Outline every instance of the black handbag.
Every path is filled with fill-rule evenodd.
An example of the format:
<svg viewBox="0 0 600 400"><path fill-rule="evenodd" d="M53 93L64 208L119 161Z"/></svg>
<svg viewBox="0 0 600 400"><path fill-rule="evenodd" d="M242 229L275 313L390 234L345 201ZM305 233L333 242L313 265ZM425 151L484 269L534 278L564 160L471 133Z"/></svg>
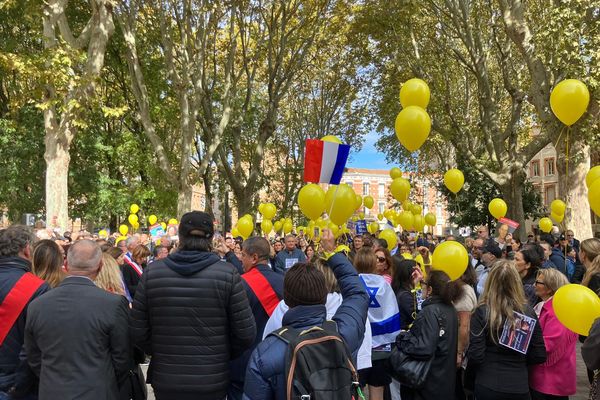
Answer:
<svg viewBox="0 0 600 400"><path fill-rule="evenodd" d="M433 357L428 360L417 360L406 354L396 346L394 346L389 357L388 362L390 366L390 370L392 377L398 381L403 385L416 389L421 389L424 385L433 361Z"/></svg>

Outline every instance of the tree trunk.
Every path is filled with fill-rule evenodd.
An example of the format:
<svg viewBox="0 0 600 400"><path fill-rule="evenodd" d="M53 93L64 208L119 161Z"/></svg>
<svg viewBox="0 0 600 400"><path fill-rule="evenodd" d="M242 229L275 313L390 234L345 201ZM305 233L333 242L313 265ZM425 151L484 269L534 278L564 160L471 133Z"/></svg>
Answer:
<svg viewBox="0 0 600 400"><path fill-rule="evenodd" d="M522 172L512 173L506 184L500 186L503 197L508 206L507 217L519 223L519 228L513 233L513 237L517 237L523 241L526 239L524 210L523 203L523 192L524 176Z"/></svg>
<svg viewBox="0 0 600 400"><path fill-rule="evenodd" d="M59 228L63 231L67 229L68 215L68 174L70 161L69 146L69 141L61 135L47 133L45 139L45 151L44 156L46 163L46 180L45 184L46 202L46 222L48 227L55 228Z"/></svg>
<svg viewBox="0 0 600 400"><path fill-rule="evenodd" d="M583 239L593 237L591 214L585 178L590 166L590 147L581 141L574 143L570 143L569 155L568 174L567 172L565 140L560 140L557 150L557 167L559 179L559 198L563 200L567 205L567 210L565 214L565 218L560 226L562 232L568 229L573 230L575 237Z"/></svg>
<svg viewBox="0 0 600 400"><path fill-rule="evenodd" d="M178 191L178 195L177 212L178 218L180 219L182 215L190 211L191 211L192 196L193 192L193 188L191 184L186 182L184 183L180 183Z"/></svg>

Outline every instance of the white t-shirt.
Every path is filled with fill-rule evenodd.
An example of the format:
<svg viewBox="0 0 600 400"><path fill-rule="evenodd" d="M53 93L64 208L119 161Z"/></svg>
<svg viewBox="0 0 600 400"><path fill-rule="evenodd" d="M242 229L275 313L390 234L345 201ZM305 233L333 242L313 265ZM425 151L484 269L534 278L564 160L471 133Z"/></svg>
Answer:
<svg viewBox="0 0 600 400"><path fill-rule="evenodd" d="M457 312L474 312L477 302L477 300L474 289L470 285L464 284L462 287L462 294L453 304Z"/></svg>
<svg viewBox="0 0 600 400"><path fill-rule="evenodd" d="M368 318L365 325L365 334L357 355L357 370L368 368L372 367L371 357L372 337L370 324ZM289 309L289 308L282 299L266 323L263 335L263 339L272 332L282 327L282 320L284 315ZM326 307L327 319L331 319L341 304L343 299L340 293L329 293L327 296Z"/></svg>

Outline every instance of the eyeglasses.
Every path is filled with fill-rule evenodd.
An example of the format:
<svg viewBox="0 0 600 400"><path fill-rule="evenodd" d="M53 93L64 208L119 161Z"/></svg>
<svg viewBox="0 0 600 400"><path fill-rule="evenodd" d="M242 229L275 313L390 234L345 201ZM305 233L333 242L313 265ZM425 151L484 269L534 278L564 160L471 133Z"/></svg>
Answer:
<svg viewBox="0 0 600 400"><path fill-rule="evenodd" d="M572 237L575 235L571 234L567 234L566 237Z"/></svg>
<svg viewBox="0 0 600 400"><path fill-rule="evenodd" d="M540 285L545 286L545 283L541 281L536 280L535 283L535 285Z"/></svg>
<svg viewBox="0 0 600 400"><path fill-rule="evenodd" d="M381 263L386 262L386 258L384 257L377 257L377 261Z"/></svg>

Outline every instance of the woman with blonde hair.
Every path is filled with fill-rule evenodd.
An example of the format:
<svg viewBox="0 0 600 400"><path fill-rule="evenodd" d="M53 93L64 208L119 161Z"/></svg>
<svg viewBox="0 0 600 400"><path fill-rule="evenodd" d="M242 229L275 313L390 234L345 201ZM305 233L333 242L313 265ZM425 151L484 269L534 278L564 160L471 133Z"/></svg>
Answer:
<svg viewBox="0 0 600 400"><path fill-rule="evenodd" d="M586 286L599 295L600 295L600 256L600 239L595 238L591 238L582 241L580 245L580 250L579 257L586 270L582 281L582 285Z"/></svg>
<svg viewBox="0 0 600 400"><path fill-rule="evenodd" d="M103 263L99 273L95 280L97 286L109 292L121 295L128 297L119 267L115 259L109 253L105 252L102 256L102 261ZM131 299L128 299L131 304Z"/></svg>
<svg viewBox="0 0 600 400"><path fill-rule="evenodd" d="M566 399L576 393L576 351L577 335L566 328L560 323L553 308L553 296L559 288L569 283L565 275L555 269L543 269L538 274L535 281L536 294L542 301L535 306L535 311L538 316L544 339L548 359L545 363L532 366L529 374L532 400L541 400L562 398Z"/></svg>
<svg viewBox="0 0 600 400"><path fill-rule="evenodd" d="M64 250L57 244L53 241L48 239L38 241L35 245L32 256L32 272L37 276L47 282L52 289L59 285L66 276L65 272L63 271L64 259Z"/></svg>
<svg viewBox="0 0 600 400"><path fill-rule="evenodd" d="M477 400L530 399L527 365L539 364L546 361L546 351L541 329L535 313L528 304L520 277L514 262L509 260L498 260L490 269L479 304L471 318L470 339L467 353L469 370L475 374L474 390ZM511 340L519 334L524 334L524 327L530 329L535 321L529 344L518 349ZM522 322L531 321L530 325Z"/></svg>

